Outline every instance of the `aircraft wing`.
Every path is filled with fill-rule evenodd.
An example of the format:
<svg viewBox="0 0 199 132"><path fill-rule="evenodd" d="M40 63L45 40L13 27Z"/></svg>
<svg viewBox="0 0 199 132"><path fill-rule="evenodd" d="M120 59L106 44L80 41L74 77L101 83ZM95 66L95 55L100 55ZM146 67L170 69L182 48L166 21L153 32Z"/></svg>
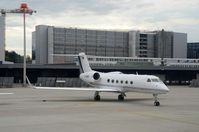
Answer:
<svg viewBox="0 0 199 132"><path fill-rule="evenodd" d="M14 93L0 93L0 95L9 95Z"/></svg>
<svg viewBox="0 0 199 132"><path fill-rule="evenodd" d="M120 90L112 88L113 87L106 87L92 88L79 88L65 87L47 87L33 86L30 82L28 78L26 76L27 80L27 81L29 85L29 87L36 89L51 90L69 90L73 91L71 90L76 91L92 91L107 92L120 92Z"/></svg>
<svg viewBox="0 0 199 132"><path fill-rule="evenodd" d="M79 88L65 87L43 87L31 86L36 89L51 90L66 90L81 91L98 91L101 92L99 91L104 92L118 92L118 90L109 88Z"/></svg>

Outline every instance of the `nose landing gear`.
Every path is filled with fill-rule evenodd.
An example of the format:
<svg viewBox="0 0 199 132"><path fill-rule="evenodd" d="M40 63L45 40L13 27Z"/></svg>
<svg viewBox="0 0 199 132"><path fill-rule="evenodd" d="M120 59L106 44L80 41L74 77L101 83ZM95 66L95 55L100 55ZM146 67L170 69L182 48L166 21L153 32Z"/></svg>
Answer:
<svg viewBox="0 0 199 132"><path fill-rule="evenodd" d="M160 106L160 102L158 100L158 96L157 98L158 94L153 94L154 100L154 106Z"/></svg>

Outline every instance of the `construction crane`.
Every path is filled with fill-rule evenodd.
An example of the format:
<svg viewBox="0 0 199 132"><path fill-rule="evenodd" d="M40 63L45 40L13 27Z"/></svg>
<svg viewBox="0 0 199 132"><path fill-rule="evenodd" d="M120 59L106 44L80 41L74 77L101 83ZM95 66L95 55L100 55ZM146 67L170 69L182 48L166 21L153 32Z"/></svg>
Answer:
<svg viewBox="0 0 199 132"><path fill-rule="evenodd" d="M34 13L36 13L36 11L28 8L27 6L28 5L24 3L20 5L22 6L18 9L14 9L10 10L6 9L1 9L0 12L1 10L1 15L4 16L8 13L25 13L31 15ZM24 8L22 7L26 7L25 11Z"/></svg>
<svg viewBox="0 0 199 132"><path fill-rule="evenodd" d="M31 14L36 13L36 11L28 8L28 5L26 3L22 3L20 6L20 8L16 9L9 10L7 9L0 9L2 18L3 19L3 23L2 21L3 25L1 26L0 24L0 27L4 27L3 28L3 35L1 36L5 37L5 17L7 13L12 13L23 14L24 26L24 57L23 72L23 82L25 87L26 83L26 30L25 26L26 28L25 18L26 14L33 15ZM4 39L4 43L3 45L5 46L5 39L3 38ZM5 56L5 50L4 51L3 56ZM5 48L4 46L3 49L6 49Z"/></svg>

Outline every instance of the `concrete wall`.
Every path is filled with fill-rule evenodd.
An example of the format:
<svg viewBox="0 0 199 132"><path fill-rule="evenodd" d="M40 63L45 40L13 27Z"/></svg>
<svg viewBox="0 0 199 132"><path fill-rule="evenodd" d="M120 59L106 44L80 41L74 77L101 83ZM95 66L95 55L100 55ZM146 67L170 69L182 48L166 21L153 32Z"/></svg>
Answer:
<svg viewBox="0 0 199 132"><path fill-rule="evenodd" d="M4 16L0 16L0 61L4 61L5 57L5 17Z"/></svg>
<svg viewBox="0 0 199 132"><path fill-rule="evenodd" d="M155 40L154 41L155 37L154 39L155 35L156 34L147 34L147 57L151 57L151 58L155 57L155 50L154 46Z"/></svg>
<svg viewBox="0 0 199 132"><path fill-rule="evenodd" d="M159 31L157 32L155 38L156 36L155 41L155 57L158 58L172 58L173 56L173 34L172 32L168 32L163 30L161 31Z"/></svg>
<svg viewBox="0 0 199 132"><path fill-rule="evenodd" d="M48 26L40 25L38 26L36 26L36 36L35 34L36 38L35 36L36 40L36 64L47 64L48 57L47 52L48 54L48 45L47 40L48 36L47 32Z"/></svg>
<svg viewBox="0 0 199 132"><path fill-rule="evenodd" d="M54 41L53 32L53 27L49 27L48 30L48 64L53 64L53 60L54 48L53 39Z"/></svg>
<svg viewBox="0 0 199 132"><path fill-rule="evenodd" d="M136 37L137 39L136 35L136 31L130 31L129 34L129 44L128 42L129 50L129 57L136 57L136 41L137 41Z"/></svg>
<svg viewBox="0 0 199 132"><path fill-rule="evenodd" d="M187 58L187 34L185 33L178 33L174 32L173 35L173 58Z"/></svg>

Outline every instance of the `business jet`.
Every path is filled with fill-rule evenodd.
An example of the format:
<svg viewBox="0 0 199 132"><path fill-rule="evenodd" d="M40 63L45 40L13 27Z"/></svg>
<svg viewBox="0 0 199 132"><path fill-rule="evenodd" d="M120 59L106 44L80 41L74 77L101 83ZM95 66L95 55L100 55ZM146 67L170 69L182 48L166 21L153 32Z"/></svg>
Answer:
<svg viewBox="0 0 199 132"><path fill-rule="evenodd" d="M64 90L78 90L91 91L95 91L94 98L95 101L100 101L100 92L109 92L118 93L118 99L119 101L123 101L125 96L127 92L138 92L152 94L154 98L154 106L158 106L161 104L158 100L158 95L161 94L165 94L169 92L169 90L167 86L157 77L152 75L148 75L128 74L124 74L120 72L111 72L105 73L97 71L92 70L89 64L87 57L84 53L79 53L77 56L80 68L81 74L79 75L80 79L87 83L88 84L94 88L78 88L48 87L44 87L32 86L27 78L28 84L37 89L50 89L59 90L57 89Z"/></svg>

